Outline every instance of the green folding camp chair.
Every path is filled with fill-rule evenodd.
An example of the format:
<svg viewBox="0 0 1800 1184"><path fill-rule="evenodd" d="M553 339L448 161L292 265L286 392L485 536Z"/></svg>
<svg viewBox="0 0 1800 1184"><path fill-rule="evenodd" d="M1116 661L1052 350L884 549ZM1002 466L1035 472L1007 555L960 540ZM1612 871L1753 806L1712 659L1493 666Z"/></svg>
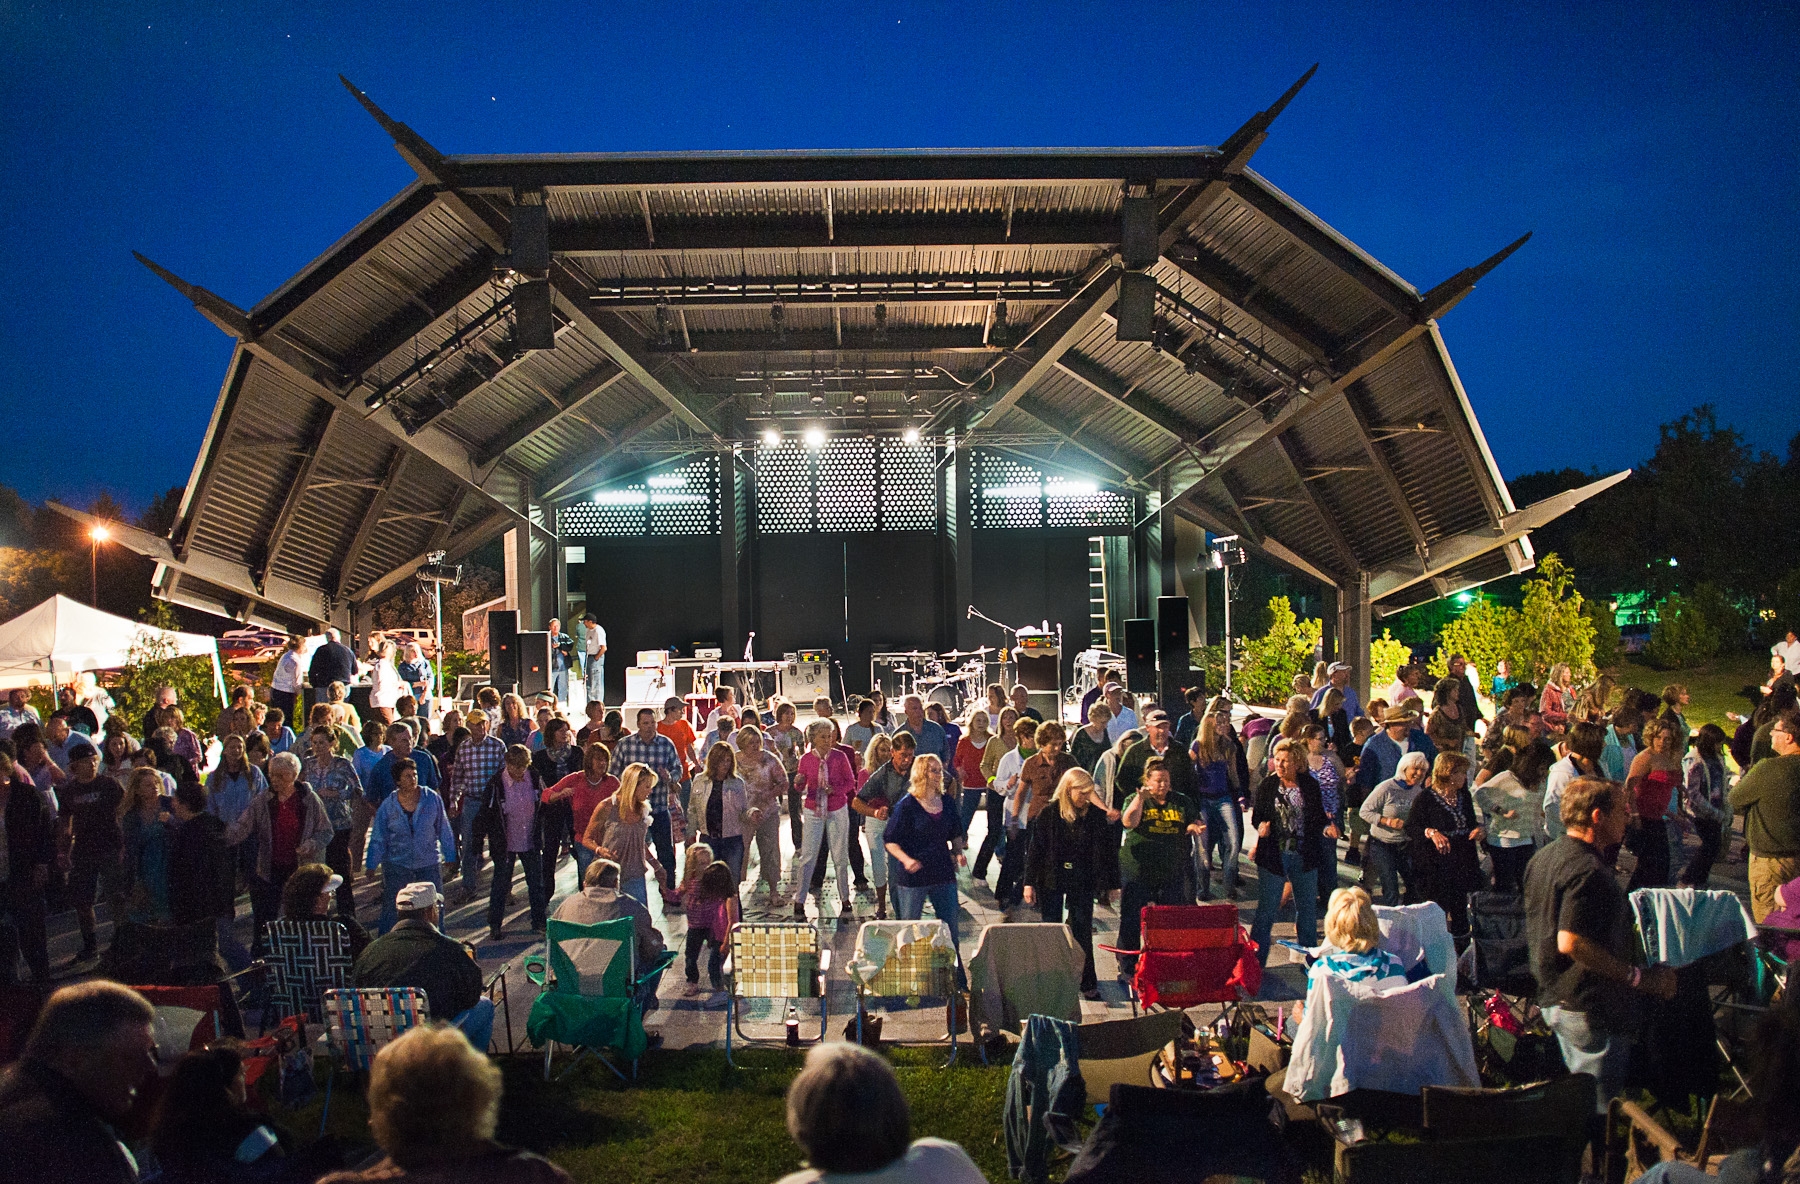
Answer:
<svg viewBox="0 0 1800 1184"><path fill-rule="evenodd" d="M544 988L532 1006L526 1031L531 1041L545 1049L545 1078L549 1079L555 1044L560 1042L578 1048L578 1055L562 1070L565 1075L590 1052L623 1080L635 1080L638 1060L648 1044L637 994L642 984L672 963L676 955L667 951L652 965L639 969L635 957L635 921L628 916L589 926L552 919L547 924L545 953L529 956L524 963L528 980ZM632 1067L629 1079L602 1051L612 1049Z"/></svg>

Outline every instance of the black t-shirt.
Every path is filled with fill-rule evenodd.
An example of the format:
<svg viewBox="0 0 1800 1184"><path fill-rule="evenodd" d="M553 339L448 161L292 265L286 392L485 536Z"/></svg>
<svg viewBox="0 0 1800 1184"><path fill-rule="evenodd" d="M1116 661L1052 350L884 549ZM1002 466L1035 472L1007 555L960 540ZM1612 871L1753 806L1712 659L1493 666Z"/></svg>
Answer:
<svg viewBox="0 0 1800 1184"><path fill-rule="evenodd" d="M106 776L100 776L89 782L67 782L57 792L60 812L71 821L72 857L109 858L117 856L122 844L122 835L117 813L125 792L116 780Z"/></svg>
<svg viewBox="0 0 1800 1184"><path fill-rule="evenodd" d="M1605 1031L1623 1031L1634 1021L1635 1002L1631 988L1588 971L1557 950L1557 934L1564 929L1589 939L1628 964L1637 962L1629 904L1615 874L1592 845L1566 834L1537 853L1526 867L1524 898L1530 965L1539 986L1539 1003L1587 1013L1591 1024Z"/></svg>

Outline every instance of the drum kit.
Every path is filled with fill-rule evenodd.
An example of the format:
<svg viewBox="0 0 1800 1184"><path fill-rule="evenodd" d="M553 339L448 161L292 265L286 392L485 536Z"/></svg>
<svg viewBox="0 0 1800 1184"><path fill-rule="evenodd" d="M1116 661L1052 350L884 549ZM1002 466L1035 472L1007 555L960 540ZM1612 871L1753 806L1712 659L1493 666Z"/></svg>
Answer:
<svg viewBox="0 0 1800 1184"><path fill-rule="evenodd" d="M914 651L904 655L892 655L887 663L887 671L897 682L901 695L916 694L926 702L941 704L951 718L959 718L967 708L985 703L988 683L987 656L996 652L994 647L983 646L967 651L955 650L938 653Z"/></svg>

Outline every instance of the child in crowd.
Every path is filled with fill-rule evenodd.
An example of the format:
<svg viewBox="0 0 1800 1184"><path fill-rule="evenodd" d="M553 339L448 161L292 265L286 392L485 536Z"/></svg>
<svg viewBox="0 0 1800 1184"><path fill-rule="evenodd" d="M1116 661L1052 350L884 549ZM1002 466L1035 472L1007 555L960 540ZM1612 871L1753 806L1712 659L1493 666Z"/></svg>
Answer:
<svg viewBox="0 0 1800 1184"><path fill-rule="evenodd" d="M296 735L291 727L287 725L285 713L282 709L271 707L266 711L260 731L267 737L272 754L277 754L289 751L296 743Z"/></svg>
<svg viewBox="0 0 1800 1184"><path fill-rule="evenodd" d="M721 861L712 861L683 895L688 924L686 944L686 974L690 995L698 992L698 958L702 948L709 948L708 971L711 988L715 991L723 988L722 967L725 947L732 927L740 917L736 881L728 865Z"/></svg>

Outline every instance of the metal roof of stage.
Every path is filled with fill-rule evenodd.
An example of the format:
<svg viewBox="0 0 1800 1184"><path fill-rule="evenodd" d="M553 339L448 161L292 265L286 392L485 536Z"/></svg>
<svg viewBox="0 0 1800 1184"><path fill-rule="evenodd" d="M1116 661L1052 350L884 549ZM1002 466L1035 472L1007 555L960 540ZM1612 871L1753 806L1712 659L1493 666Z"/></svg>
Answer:
<svg viewBox="0 0 1800 1184"><path fill-rule="evenodd" d="M1524 239L1421 293L1247 167L1251 156L1305 79L1216 148L444 156L353 88L419 178L259 305L244 311L144 260L238 342L171 538L134 540L158 559L158 595L246 618L291 624L374 598L405 580L429 550L464 552L660 458L756 442L764 430L817 423L845 435L919 428L930 438L1004 447L1134 489L1219 533L1240 533L1261 555L1341 587L1367 574L1378 613L1531 566L1528 531L1551 507L1514 508L1435 324ZM1119 340L1125 262L1155 283L1152 341ZM548 279L555 348L518 348L523 287Z"/></svg>

